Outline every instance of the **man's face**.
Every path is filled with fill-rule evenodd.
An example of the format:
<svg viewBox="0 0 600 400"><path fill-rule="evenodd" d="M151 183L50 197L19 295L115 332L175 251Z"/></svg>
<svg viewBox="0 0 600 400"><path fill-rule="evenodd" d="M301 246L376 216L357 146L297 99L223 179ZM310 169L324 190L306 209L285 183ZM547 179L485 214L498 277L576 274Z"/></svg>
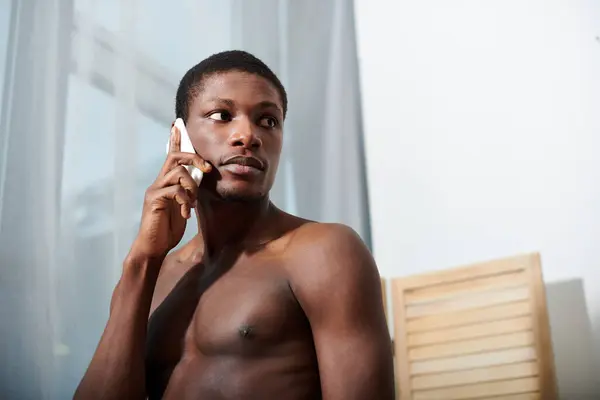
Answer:
<svg viewBox="0 0 600 400"><path fill-rule="evenodd" d="M214 166L213 170L203 178L200 193L207 192L225 200L249 201L262 198L268 194L274 182L282 147L283 112L281 99L275 86L265 79L257 75L238 71L230 71L206 76L202 83L202 88L189 106L189 117L186 125L191 141L199 155Z"/></svg>

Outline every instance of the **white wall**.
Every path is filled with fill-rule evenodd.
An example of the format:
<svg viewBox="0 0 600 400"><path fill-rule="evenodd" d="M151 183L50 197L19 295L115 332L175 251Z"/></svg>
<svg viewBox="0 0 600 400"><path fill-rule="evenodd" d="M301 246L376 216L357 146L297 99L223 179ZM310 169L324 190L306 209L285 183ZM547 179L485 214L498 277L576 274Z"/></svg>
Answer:
<svg viewBox="0 0 600 400"><path fill-rule="evenodd" d="M531 251L541 252L548 294L561 394L600 393L599 347L600 343L600 37L600 2L576 0L405 1L355 0L361 73L374 252L383 277L402 276ZM579 326L564 330L576 322Z"/></svg>

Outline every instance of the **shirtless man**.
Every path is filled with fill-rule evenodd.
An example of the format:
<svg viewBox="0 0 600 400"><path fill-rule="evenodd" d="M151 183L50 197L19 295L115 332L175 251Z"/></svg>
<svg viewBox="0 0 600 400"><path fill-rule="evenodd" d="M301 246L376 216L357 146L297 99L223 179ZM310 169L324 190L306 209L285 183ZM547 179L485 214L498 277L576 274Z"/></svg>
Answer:
<svg viewBox="0 0 600 400"><path fill-rule="evenodd" d="M279 162L287 104L286 91L272 71L257 58L240 50L215 54L188 71L180 83L176 100L176 116L183 118L197 154L180 153L180 132L172 127L169 153L156 181L147 189L139 232L123 265L122 276L114 291L107 324L91 363L75 394L75 399L266 399L385 400L394 398L392 350L384 315L378 270L368 250L351 228L336 224L322 224L297 218L276 208L268 199ZM180 241L192 209L198 218L198 234L181 248L168 254ZM183 165L193 165L203 170L205 176L198 188Z"/></svg>

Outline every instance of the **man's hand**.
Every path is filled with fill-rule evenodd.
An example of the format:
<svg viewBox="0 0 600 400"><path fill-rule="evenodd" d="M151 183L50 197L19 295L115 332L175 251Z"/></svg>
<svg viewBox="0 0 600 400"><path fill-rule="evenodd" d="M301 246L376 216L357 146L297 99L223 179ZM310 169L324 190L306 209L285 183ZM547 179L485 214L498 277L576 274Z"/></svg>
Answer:
<svg viewBox="0 0 600 400"><path fill-rule="evenodd" d="M196 206L198 187L186 169L183 165L194 165L205 173L210 172L212 166L195 153L180 152L181 133L177 127L173 126L171 130L169 152L161 170L156 180L146 191L139 233L133 244L130 254L140 255L150 258L162 258L182 239L185 229L187 220L191 215L191 209Z"/></svg>

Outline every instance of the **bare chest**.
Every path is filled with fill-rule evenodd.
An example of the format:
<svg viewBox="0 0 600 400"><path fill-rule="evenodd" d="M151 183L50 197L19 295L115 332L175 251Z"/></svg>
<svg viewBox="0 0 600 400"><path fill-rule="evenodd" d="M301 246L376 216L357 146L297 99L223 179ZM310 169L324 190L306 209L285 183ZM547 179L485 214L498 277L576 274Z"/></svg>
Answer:
<svg viewBox="0 0 600 400"><path fill-rule="evenodd" d="M295 300L284 276L267 271L241 272L229 275L225 275L206 290L198 302L185 341L187 345L194 346L204 355L234 354L248 356L272 352L277 345L295 337L308 327L302 311Z"/></svg>
<svg viewBox="0 0 600 400"><path fill-rule="evenodd" d="M148 374L158 382L168 379L174 368L186 359L195 359L194 364L202 366L217 358L227 357L242 360L270 357L285 357L285 353L293 352L311 345L312 341L308 322L290 290L286 276L277 265L249 263L239 263L217 278L190 271L182 278L155 311L149 321L146 357Z"/></svg>

